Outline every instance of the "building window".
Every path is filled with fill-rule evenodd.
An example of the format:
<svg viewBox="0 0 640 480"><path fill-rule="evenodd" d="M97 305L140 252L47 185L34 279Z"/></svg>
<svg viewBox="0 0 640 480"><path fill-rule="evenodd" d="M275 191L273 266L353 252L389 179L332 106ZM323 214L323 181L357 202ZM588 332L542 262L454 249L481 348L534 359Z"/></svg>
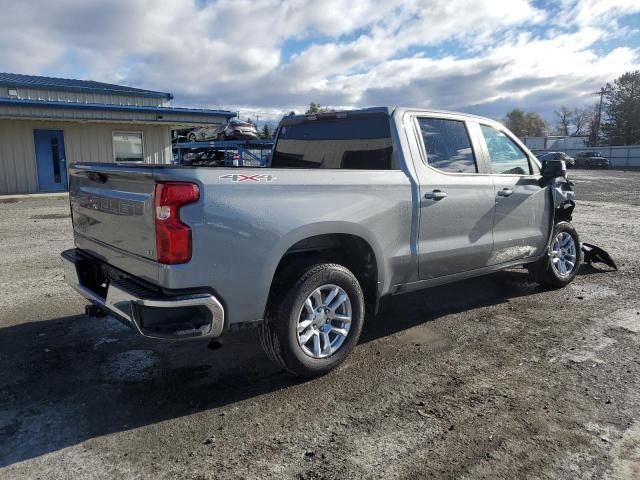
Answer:
<svg viewBox="0 0 640 480"><path fill-rule="evenodd" d="M18 96L18 92L16 88L11 88L11 86L8 90L8 96L11 98L17 98Z"/></svg>
<svg viewBox="0 0 640 480"><path fill-rule="evenodd" d="M143 143L143 136L142 132L113 132L113 140L114 162L144 162Z"/></svg>

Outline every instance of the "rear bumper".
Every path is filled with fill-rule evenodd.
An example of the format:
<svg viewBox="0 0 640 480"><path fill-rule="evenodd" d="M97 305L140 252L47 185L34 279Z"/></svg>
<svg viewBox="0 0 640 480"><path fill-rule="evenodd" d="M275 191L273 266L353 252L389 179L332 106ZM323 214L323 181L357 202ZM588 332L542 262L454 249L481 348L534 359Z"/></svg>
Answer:
<svg viewBox="0 0 640 480"><path fill-rule="evenodd" d="M181 340L195 338L217 338L222 334L224 325L224 308L218 299L210 293L196 293L170 296L157 291L153 291L128 278L103 278L95 273L100 271L100 261L77 249L71 249L62 253L65 279L67 283L86 299L123 321L145 337L166 340Z"/></svg>

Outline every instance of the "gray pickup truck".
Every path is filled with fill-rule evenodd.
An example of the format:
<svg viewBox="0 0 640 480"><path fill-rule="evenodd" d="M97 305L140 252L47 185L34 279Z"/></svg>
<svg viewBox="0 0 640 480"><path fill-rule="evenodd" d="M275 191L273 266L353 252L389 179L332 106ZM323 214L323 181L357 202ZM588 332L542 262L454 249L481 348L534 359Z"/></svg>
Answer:
<svg viewBox="0 0 640 480"><path fill-rule="evenodd" d="M113 315L146 337L166 340L209 339L214 343L229 330L258 326L262 344L269 357L295 375L310 377L325 374L343 361L358 342L366 313L375 314L380 298L521 266L528 268L535 282L559 288L572 281L581 263L580 239L570 223L574 202L563 161L540 162L504 126L487 119L459 113L403 108L373 108L360 110L283 118L269 165L265 168L79 163L70 168L70 199L76 248L63 252L66 281L90 302L88 313Z"/></svg>

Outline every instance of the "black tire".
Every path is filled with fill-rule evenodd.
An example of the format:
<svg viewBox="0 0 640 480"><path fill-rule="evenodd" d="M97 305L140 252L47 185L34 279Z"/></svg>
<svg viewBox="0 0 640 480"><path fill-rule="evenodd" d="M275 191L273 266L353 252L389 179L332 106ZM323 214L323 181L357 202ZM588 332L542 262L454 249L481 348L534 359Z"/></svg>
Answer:
<svg viewBox="0 0 640 480"><path fill-rule="evenodd" d="M582 260L582 253L578 233L570 222L560 222L555 225L547 254L529 267L529 271L533 280L542 285L555 288L560 288L564 287L573 281L579 270ZM573 269L566 274L562 274L554 267L553 262L552 248L554 241L561 233L566 233L570 235L574 243L575 249L575 261Z"/></svg>
<svg viewBox="0 0 640 480"><path fill-rule="evenodd" d="M291 281L282 282L272 294L266 317L259 330L260 340L265 353L277 364L295 376L307 378L319 377L333 370L345 360L357 343L363 326L365 307L364 297L360 284L351 271L341 265L325 263L302 267L299 274ZM318 288L326 285L337 285L347 294L351 307L351 321L348 333L339 348L329 356L322 358L315 358L305 353L299 343L297 330L300 313L306 299Z"/></svg>
<svg viewBox="0 0 640 480"><path fill-rule="evenodd" d="M187 138L189 142L196 142L197 140L197 138L195 134L191 133L192 134L189 134Z"/></svg>

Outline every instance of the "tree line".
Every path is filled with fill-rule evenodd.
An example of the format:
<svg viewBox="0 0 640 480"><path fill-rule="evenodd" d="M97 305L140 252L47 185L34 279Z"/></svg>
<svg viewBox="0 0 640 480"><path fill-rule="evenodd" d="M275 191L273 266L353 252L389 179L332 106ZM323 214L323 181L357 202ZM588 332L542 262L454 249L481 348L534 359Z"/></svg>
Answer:
<svg viewBox="0 0 640 480"><path fill-rule="evenodd" d="M541 117L538 113L532 112L527 112L517 109L510 111L506 116L503 123L515 134L520 137L531 136L560 135L559 136L589 136L589 143L595 144L598 127L597 117L598 111L598 104L582 108L569 108L563 105L558 109L553 112L554 118L554 124L550 124Z"/></svg>
<svg viewBox="0 0 640 480"><path fill-rule="evenodd" d="M531 136L557 135L568 136L588 136L587 144L591 146L608 145L631 145L640 144L640 71L632 71L624 74L601 89L601 95L602 101L586 107L578 108L569 108L563 105L554 111L554 123L549 125L537 112L526 112L516 108L508 112L503 122L513 133L520 137Z"/></svg>

